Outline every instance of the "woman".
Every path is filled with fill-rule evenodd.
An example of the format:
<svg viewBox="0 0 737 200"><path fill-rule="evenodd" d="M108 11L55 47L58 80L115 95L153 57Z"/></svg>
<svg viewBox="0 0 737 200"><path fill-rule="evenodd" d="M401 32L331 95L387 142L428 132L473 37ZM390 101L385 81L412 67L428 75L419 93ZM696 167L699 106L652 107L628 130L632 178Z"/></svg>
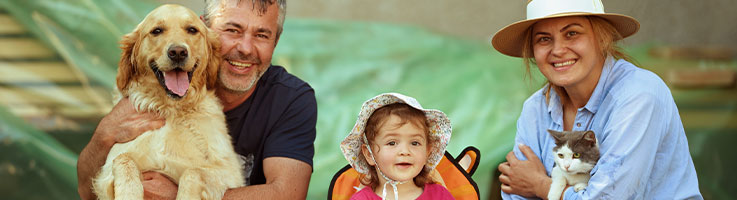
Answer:
<svg viewBox="0 0 737 200"><path fill-rule="evenodd" d="M599 142L601 157L592 172L588 186L583 190L576 192L570 186L563 191L562 199L703 199L699 192L696 174L689 152L685 134L677 109L669 89L659 77L652 72L636 67L624 53L616 46L616 42L637 32L640 24L634 18L624 15L605 13L600 0L529 0L527 7L527 20L516 22L502 29L493 36L492 45L500 52L510 56L523 58L529 73L529 62L535 63L548 82L543 88L536 92L525 101L518 123L515 148L507 156L508 161L499 165L504 199L535 198L546 198L552 180L548 176L553 166L553 155L554 139L547 133L548 129L559 131L576 131L593 130Z"/></svg>

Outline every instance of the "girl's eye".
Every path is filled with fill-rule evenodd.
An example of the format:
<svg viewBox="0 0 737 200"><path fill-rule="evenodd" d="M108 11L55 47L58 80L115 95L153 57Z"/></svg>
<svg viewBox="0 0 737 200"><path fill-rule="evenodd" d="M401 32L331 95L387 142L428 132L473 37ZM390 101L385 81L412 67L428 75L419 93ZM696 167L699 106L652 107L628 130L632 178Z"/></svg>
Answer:
<svg viewBox="0 0 737 200"><path fill-rule="evenodd" d="M411 145L415 146L419 146L422 144L419 142L415 141L411 143L413 144Z"/></svg>
<svg viewBox="0 0 737 200"><path fill-rule="evenodd" d="M567 36L570 37L574 36L578 34L578 32L574 31L569 31L571 32L567 32Z"/></svg>
<svg viewBox="0 0 737 200"><path fill-rule="evenodd" d="M564 155L560 153L558 154L557 154L559 158L563 158L564 156Z"/></svg>
<svg viewBox="0 0 737 200"><path fill-rule="evenodd" d="M573 156L575 158L579 158L580 157L580 153L574 153Z"/></svg>
<svg viewBox="0 0 737 200"><path fill-rule="evenodd" d="M392 146L396 145L396 142L392 141L390 142L389 142L386 144Z"/></svg>

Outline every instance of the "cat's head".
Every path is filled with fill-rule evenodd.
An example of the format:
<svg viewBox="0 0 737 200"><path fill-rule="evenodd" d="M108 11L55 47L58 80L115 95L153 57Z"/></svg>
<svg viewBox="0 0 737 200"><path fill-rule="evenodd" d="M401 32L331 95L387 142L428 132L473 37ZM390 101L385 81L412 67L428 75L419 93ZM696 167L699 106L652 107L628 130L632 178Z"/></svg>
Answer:
<svg viewBox="0 0 737 200"><path fill-rule="evenodd" d="M567 173L571 174L580 173L589 173L596 164L600 156L597 140L593 131L566 131L560 132L552 130L548 130L555 140L556 145L553 149L556 164Z"/></svg>

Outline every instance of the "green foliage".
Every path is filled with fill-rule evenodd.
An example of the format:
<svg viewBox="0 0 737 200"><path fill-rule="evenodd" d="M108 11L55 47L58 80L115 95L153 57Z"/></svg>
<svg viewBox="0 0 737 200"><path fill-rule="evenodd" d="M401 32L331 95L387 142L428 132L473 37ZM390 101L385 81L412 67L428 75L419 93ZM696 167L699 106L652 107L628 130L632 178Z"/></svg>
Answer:
<svg viewBox="0 0 737 200"><path fill-rule="evenodd" d="M8 12L20 23L34 35L52 49L56 50L69 65L86 74L94 84L99 84L111 89L115 86L114 80L120 53L117 42L123 34L128 33L155 5L138 0L114 1L90 0L6 0L0 2L0 6Z"/></svg>
<svg viewBox="0 0 737 200"><path fill-rule="evenodd" d="M76 187L77 183L76 172L76 164L77 156L56 140L50 137L45 133L26 124L23 120L16 117L0 105L0 180L0 191L4 199L47 199L52 196L58 199L76 199Z"/></svg>

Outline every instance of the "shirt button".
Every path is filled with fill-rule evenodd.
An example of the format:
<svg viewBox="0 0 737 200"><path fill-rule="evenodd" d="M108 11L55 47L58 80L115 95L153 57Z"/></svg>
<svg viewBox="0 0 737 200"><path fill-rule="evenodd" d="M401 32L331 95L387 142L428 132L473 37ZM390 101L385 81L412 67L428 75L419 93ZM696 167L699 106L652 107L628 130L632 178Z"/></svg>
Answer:
<svg viewBox="0 0 737 200"><path fill-rule="evenodd" d="M577 123L576 125L577 127L581 127L581 123Z"/></svg>

